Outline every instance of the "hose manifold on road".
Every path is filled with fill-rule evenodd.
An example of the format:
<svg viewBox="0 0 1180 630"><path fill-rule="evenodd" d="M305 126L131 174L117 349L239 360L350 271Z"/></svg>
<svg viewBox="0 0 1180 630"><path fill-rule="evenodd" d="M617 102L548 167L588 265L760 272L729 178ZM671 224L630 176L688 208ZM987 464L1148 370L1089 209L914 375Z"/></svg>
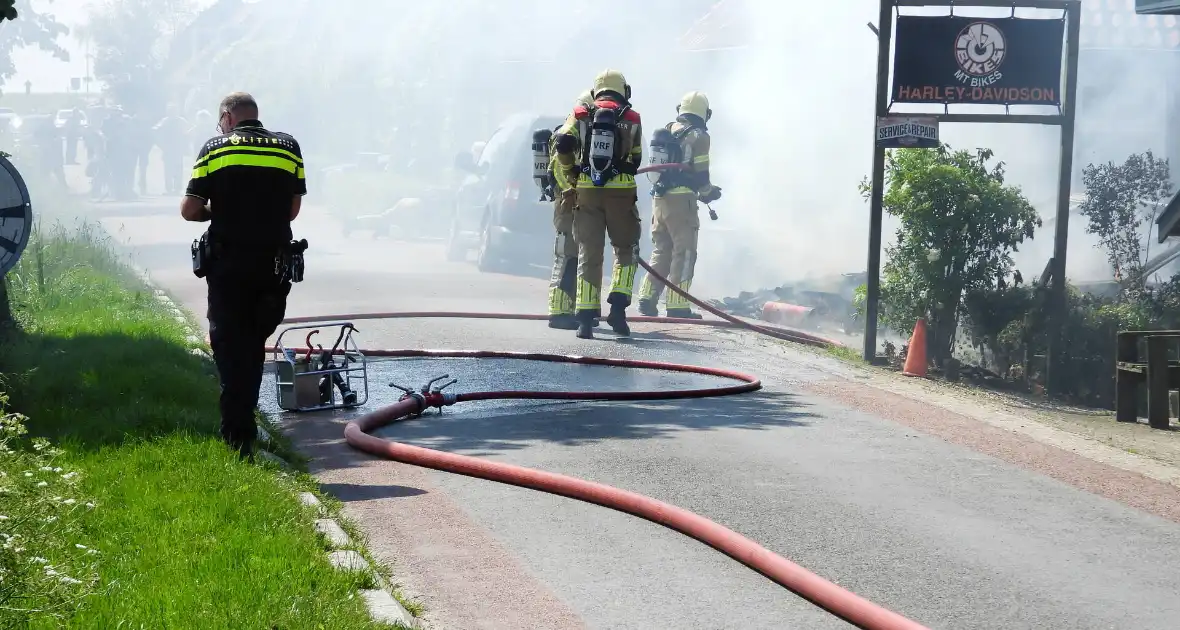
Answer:
<svg viewBox="0 0 1180 630"><path fill-rule="evenodd" d="M372 357L424 358L504 359L655 370L712 376L736 382L701 389L606 392L550 391L507 391L452 393L443 391L456 381L436 386L446 375L433 379L417 390L390 383L404 392L400 400L347 423L344 433L347 443L355 449L394 461L560 495L631 514L689 536L720 551L835 616L866 630L925 630L924 626L863 598L815 574L734 531L687 510L636 493L572 477L391 441L371 434L378 429L397 422L420 417L429 410L467 402L492 400L635 401L671 400L736 395L762 389L759 378L731 370L672 363L539 353L469 350L397 350L367 349L360 351ZM790 329L753 324L721 312L667 282L642 259L639 263L655 278L697 306L725 321L648 317L628 318L636 322L683 324L746 329L780 339L817 346L831 346L834 342ZM544 320L546 315L442 312L345 314L290 318L284 324L347 320L433 317L493 319Z"/></svg>

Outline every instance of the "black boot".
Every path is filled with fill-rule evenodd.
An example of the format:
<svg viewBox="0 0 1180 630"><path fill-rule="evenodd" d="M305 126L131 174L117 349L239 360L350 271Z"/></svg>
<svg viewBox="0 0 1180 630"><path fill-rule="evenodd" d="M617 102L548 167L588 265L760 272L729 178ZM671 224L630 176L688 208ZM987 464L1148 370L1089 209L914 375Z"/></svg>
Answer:
<svg viewBox="0 0 1180 630"><path fill-rule="evenodd" d="M676 308L667 310L667 317L671 318L686 319L703 319L702 315L695 313L688 308Z"/></svg>
<svg viewBox="0 0 1180 630"><path fill-rule="evenodd" d="M578 325L576 336L582 339L594 339L593 331L596 326L597 319L593 311L586 310L578 313L576 317Z"/></svg>
<svg viewBox="0 0 1180 630"><path fill-rule="evenodd" d="M610 311L607 316L606 321L617 334L625 337L630 336L630 329L626 319L626 314L625 307L617 304L612 304Z"/></svg>
<svg viewBox="0 0 1180 630"><path fill-rule="evenodd" d="M550 315L548 323L549 328L564 330L574 330L578 328L578 322L574 315L568 314L562 314L558 315Z"/></svg>
<svg viewBox="0 0 1180 630"><path fill-rule="evenodd" d="M656 303L654 300L646 299L641 299L638 303L638 311L641 315L649 317L658 317L658 312Z"/></svg>

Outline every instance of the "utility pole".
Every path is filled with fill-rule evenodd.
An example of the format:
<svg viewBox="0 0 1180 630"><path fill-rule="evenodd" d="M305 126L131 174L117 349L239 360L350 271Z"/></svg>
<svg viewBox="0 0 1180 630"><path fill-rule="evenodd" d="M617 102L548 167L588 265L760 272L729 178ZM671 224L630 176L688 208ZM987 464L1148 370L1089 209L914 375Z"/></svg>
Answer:
<svg viewBox="0 0 1180 630"><path fill-rule="evenodd" d="M892 0L880 0L880 14L876 28L870 27L877 34L878 44L878 60L875 111L873 123L873 156L871 184L868 256L867 267L863 358L867 362L873 362L876 358L877 335L880 293L880 277L883 219L883 195L885 160L885 149L878 144L875 131L878 118L887 116L889 107L890 48L893 28L893 12L894 4Z"/></svg>

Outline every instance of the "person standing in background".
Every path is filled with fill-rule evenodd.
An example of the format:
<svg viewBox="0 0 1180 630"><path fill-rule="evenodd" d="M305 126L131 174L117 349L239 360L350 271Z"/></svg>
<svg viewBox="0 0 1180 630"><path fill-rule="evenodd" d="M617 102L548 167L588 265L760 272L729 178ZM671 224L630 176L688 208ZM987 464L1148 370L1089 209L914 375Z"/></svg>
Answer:
<svg viewBox="0 0 1180 630"><path fill-rule="evenodd" d="M160 149L163 163L164 186L165 194L169 195L178 194L183 180L184 163L186 150L189 145L188 140L192 130L186 120L179 116L178 109L175 105L169 105L166 116L157 123L152 130L155 143Z"/></svg>

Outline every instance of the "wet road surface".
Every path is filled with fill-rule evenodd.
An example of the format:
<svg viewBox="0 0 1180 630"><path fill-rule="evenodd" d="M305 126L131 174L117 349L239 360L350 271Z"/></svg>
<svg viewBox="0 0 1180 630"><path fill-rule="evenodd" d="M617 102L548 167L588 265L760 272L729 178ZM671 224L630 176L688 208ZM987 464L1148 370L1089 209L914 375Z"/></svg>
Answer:
<svg viewBox="0 0 1180 630"><path fill-rule="evenodd" d="M934 628L1175 628L1180 621L1178 524L860 411L811 389L850 376L832 359L740 334L685 327L637 327L635 339L618 340L604 330L590 343L532 321L418 320L358 322L362 347L524 350L677 361L743 370L764 378L763 392L731 398L645 404L473 402L380 431L382 437L590 479L653 496L714 519L847 588ZM609 510L526 490L376 460L343 446L340 433L348 412L284 416L284 421L310 455L325 487L345 500L349 515L365 527L377 557L392 563L407 592L422 597L435 628L814 628L847 627L721 554L668 530ZM331 220L306 214L299 231L315 235L305 282L293 291L288 315L405 310L542 312L546 295L542 280L478 273L471 264L444 262L440 245L340 238ZM617 389L700 386L711 379L628 370L490 360L402 360L371 363L369 410L396 399L389 380L413 386L444 372L461 379L454 391L493 389ZM171 207L166 212L104 217L103 223L134 250L137 262L197 313L203 312L203 287L189 272L186 245L199 228L182 224ZM263 404L274 405L268 380Z"/></svg>

